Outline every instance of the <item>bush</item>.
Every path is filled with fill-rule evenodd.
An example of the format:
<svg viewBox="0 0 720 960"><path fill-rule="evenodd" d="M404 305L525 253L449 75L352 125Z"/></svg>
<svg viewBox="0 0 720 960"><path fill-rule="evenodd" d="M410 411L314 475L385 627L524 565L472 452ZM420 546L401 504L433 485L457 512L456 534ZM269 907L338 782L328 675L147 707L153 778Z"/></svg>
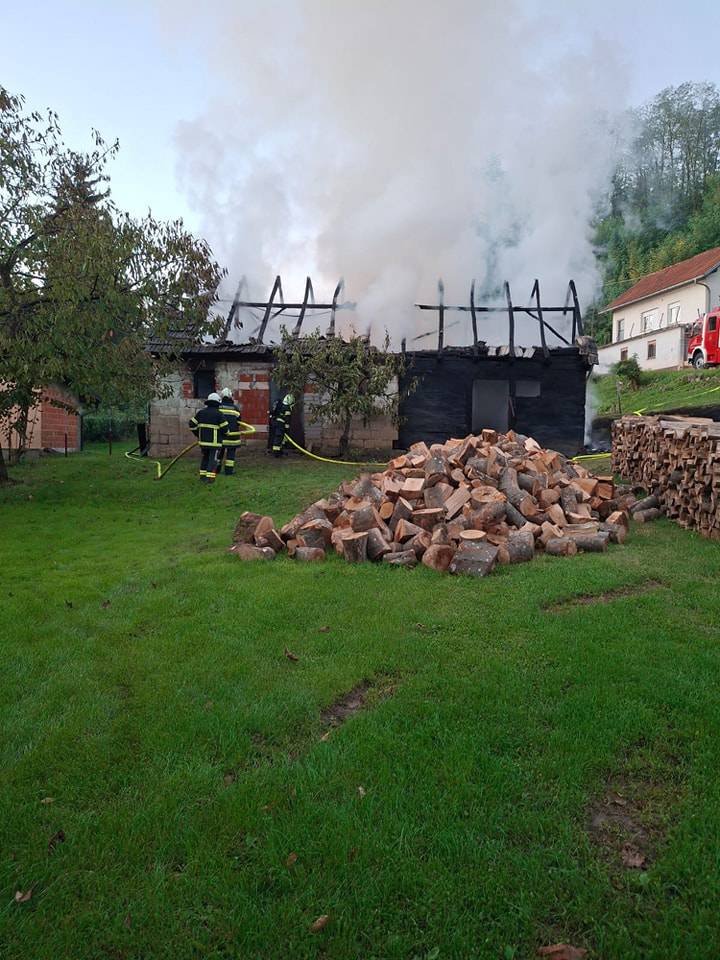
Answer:
<svg viewBox="0 0 720 960"><path fill-rule="evenodd" d="M620 361L613 365L613 373L618 377L629 384L636 391L643 383L643 375L636 356L635 355L631 358Z"/></svg>
<svg viewBox="0 0 720 960"><path fill-rule="evenodd" d="M85 413L83 417L83 442L106 441L110 432L114 440L122 440L126 439L137 440L137 424L147 422L147 410L144 406L137 408L100 408Z"/></svg>

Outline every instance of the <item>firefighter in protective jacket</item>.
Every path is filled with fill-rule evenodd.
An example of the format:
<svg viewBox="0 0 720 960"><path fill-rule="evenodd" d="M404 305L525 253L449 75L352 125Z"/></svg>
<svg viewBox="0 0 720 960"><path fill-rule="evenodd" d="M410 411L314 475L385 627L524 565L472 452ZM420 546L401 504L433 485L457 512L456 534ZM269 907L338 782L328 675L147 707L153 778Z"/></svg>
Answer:
<svg viewBox="0 0 720 960"><path fill-rule="evenodd" d="M281 457L283 448L290 426L290 422L295 401L294 394L288 393L276 403L272 413L271 420L270 442L273 454L277 457Z"/></svg>
<svg viewBox="0 0 720 960"><path fill-rule="evenodd" d="M200 467L200 478L203 483L214 483L217 472L217 461L218 453L222 451L223 442L229 426L227 419L220 412L221 397L213 392L208 396L205 407L199 411L189 421L190 430L195 434L202 452L202 457Z"/></svg>
<svg viewBox="0 0 720 960"><path fill-rule="evenodd" d="M239 408L233 401L232 391L226 387L221 391L221 404L219 409L220 413L228 422L228 427L219 457L218 472L224 466L224 473L231 476L234 472L236 451L242 441L242 436L240 430L240 422L241 412Z"/></svg>

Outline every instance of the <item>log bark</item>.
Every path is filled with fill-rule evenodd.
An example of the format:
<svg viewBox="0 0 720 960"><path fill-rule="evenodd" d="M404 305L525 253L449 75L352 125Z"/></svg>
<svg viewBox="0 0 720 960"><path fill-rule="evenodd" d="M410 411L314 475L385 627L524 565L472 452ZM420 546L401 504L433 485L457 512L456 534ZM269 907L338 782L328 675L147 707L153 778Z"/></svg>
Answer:
<svg viewBox="0 0 720 960"><path fill-rule="evenodd" d="M606 552L609 539L609 534L599 531L596 533L589 533L585 534L581 533L573 534L571 538L573 539L578 550L582 552Z"/></svg>
<svg viewBox="0 0 720 960"><path fill-rule="evenodd" d="M368 531L350 534L343 539L343 555L347 562L353 563L364 562L367 558L367 553Z"/></svg>
<svg viewBox="0 0 720 960"><path fill-rule="evenodd" d="M535 541L533 535L529 533L518 532L510 535L506 546L511 564L531 561L534 559L535 551Z"/></svg>
<svg viewBox="0 0 720 960"><path fill-rule="evenodd" d="M368 531L372 528L377 526L376 514L374 506L368 505L353 512L351 516L351 525L354 532L363 532Z"/></svg>
<svg viewBox="0 0 720 960"><path fill-rule="evenodd" d="M650 509L638 510L632 514L633 518L636 522L643 523L651 521L660 518L662 515L662 510L655 508L648 508Z"/></svg>
<svg viewBox="0 0 720 960"><path fill-rule="evenodd" d="M417 563L417 558L413 550L407 550L405 551L388 553L383 558L383 562L395 566L415 567Z"/></svg>
<svg viewBox="0 0 720 960"><path fill-rule="evenodd" d="M422 556L422 561L423 565L441 572L447 571L452 561L455 554L455 550L452 546L439 544L431 544L425 551Z"/></svg>
<svg viewBox="0 0 720 960"><path fill-rule="evenodd" d="M372 528L367 531L368 536L366 550L368 558L372 561L380 560L386 554L390 552L390 544L384 538L378 528Z"/></svg>
<svg viewBox="0 0 720 960"><path fill-rule="evenodd" d="M462 542L458 548L448 569L450 573L479 577L483 577L491 573L497 562L498 551L496 547L485 542L474 543L470 542Z"/></svg>
<svg viewBox="0 0 720 960"><path fill-rule="evenodd" d="M302 562L316 562L325 560L326 556L325 551L316 547L306 547L300 546L295 549L294 556L295 560Z"/></svg>
<svg viewBox="0 0 720 960"><path fill-rule="evenodd" d="M573 539L564 537L557 537L548 539L545 545L545 552L551 556L575 556L577 553L577 545Z"/></svg>

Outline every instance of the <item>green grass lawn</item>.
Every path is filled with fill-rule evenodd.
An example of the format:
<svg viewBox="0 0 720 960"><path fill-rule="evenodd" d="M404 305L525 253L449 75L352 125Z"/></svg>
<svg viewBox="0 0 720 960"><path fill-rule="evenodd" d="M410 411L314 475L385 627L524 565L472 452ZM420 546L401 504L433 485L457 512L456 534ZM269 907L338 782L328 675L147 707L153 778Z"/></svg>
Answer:
<svg viewBox="0 0 720 960"><path fill-rule="evenodd" d="M98 448L69 459L45 459L16 470L17 485L0 492L3 567L0 802L0 955L4 960L246 958L404 959L531 958L540 945L563 940L588 949L590 958L714 958L720 941L720 659L719 546L663 521L636 527L626 547L570 560L543 559L478 581L365 564L240 563L225 552L235 519L244 508L273 514L279 522L335 486L348 469L299 460L243 460L238 476L201 488L185 460L158 483L151 468ZM652 842L645 869L624 869L618 849L588 831L591 812L612 789L630 806ZM363 680L374 682L366 707L328 735L321 711ZM648 583L660 584L591 604L562 601ZM310 932L312 922L325 913L331 918L321 933ZM32 899L16 904L14 893L32 888Z"/></svg>
<svg viewBox="0 0 720 960"><path fill-rule="evenodd" d="M621 395L622 414L626 414L641 410L645 413L683 408L699 408L720 405L720 368L706 369L697 371L689 367L678 371L643 372L643 384L638 390L624 389ZM601 415L618 415L616 382L617 378L612 374L593 378L592 387L596 400L596 414Z"/></svg>

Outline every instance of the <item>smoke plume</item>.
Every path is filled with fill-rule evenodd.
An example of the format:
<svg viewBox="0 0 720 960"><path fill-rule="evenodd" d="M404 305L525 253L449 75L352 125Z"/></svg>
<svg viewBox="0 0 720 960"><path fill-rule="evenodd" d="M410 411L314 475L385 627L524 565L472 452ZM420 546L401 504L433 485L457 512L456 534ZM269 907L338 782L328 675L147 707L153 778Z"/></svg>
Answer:
<svg viewBox="0 0 720 960"><path fill-rule="evenodd" d="M282 274L286 299L301 300L306 273L313 276L317 298L329 299L338 277L345 276L347 297L358 302L357 312L343 315L360 333L370 328L378 340L387 327L395 343L433 328L437 315L415 310L416 301L435 302L437 277L444 277L447 303L468 303L471 278L477 278L481 302L501 303L501 282L509 279L516 303L526 303L535 277L540 279L544 303L563 303L568 279L573 276L585 303L594 295L598 282L588 226L607 187L614 160L613 118L622 106L622 73L608 64L607 46L561 38L545 13L533 16L521 0L493 4L472 0L263 0L229 0L184 7L176 2L166 9L179 29L203 31L209 66L222 74L223 95L204 115L179 126L177 137L181 182L201 216L203 231L230 274L225 296L231 296L240 275L247 274L253 298L266 299L275 274ZM467 343L470 335L469 314L449 314L446 342ZM479 334L490 343L507 343L506 318L483 320ZM519 331L519 342L538 343L537 326L530 320ZM253 326L246 316L244 334Z"/></svg>

